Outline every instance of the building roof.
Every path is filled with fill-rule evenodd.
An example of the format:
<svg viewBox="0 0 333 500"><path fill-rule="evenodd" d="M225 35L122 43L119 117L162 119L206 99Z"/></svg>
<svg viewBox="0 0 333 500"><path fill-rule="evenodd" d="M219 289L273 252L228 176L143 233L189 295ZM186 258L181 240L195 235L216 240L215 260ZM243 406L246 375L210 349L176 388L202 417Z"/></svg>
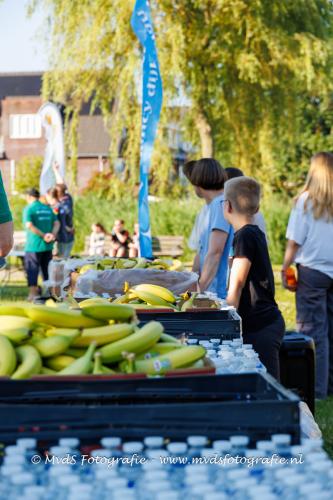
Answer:
<svg viewBox="0 0 333 500"><path fill-rule="evenodd" d="M102 116L98 115L91 116L80 116L78 128L78 157L86 157L107 156L109 155L110 141L110 137L105 127Z"/></svg>
<svg viewBox="0 0 333 500"><path fill-rule="evenodd" d="M42 73L38 72L39 73L0 73L0 100L8 96L12 97L19 96L40 96L41 92L42 80Z"/></svg>

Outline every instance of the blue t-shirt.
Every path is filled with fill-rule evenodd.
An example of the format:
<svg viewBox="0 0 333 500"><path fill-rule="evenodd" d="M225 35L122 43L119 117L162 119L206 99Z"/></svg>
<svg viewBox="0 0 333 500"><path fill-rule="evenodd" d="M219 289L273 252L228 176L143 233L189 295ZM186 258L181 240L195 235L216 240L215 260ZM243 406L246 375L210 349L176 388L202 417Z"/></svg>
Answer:
<svg viewBox="0 0 333 500"><path fill-rule="evenodd" d="M227 232L228 236L216 275L207 290L208 291L216 293L218 297L224 299L227 293L228 259L233 238L233 231L231 226L224 218L222 202L224 198L223 194L221 194L212 200L212 201L208 206L209 215L206 219L206 227L202 229L202 232L200 238L200 247L199 251L200 259L200 274L202 271L205 258L208 252L210 238L213 231L216 230Z"/></svg>

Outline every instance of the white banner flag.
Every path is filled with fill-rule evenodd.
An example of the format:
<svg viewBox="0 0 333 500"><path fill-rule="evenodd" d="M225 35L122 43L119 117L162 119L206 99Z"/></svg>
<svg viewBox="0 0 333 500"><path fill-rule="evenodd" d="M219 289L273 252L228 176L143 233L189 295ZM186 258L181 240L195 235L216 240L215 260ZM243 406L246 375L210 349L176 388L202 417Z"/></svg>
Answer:
<svg viewBox="0 0 333 500"><path fill-rule="evenodd" d="M65 176L65 160L64 143L62 118L58 108L54 103L47 102L41 106L38 112L41 118L42 125L45 130L45 137L47 142L45 152L43 166L40 179L40 192L43 196L56 182L52 166L53 162L57 162L59 166L59 172L63 179Z"/></svg>

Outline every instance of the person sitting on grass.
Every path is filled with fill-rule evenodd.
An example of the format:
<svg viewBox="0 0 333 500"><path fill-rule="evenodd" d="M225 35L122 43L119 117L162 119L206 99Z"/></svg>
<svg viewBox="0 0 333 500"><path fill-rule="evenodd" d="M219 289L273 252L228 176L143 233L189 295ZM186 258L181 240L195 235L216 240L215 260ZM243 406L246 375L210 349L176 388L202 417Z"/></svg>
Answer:
<svg viewBox="0 0 333 500"><path fill-rule="evenodd" d="M94 223L96 224L92 224L91 228L92 232L90 236L89 251L89 255L92 256L102 255L103 256L105 252L105 237L107 233L103 225L99 223Z"/></svg>
<svg viewBox="0 0 333 500"><path fill-rule="evenodd" d="M239 177L226 181L224 192L224 218L234 227L233 256L227 299L228 304L237 308L242 320L244 343L252 344L260 359L270 374L279 380L279 352L285 330L284 320L274 298L275 292L274 278L265 235L254 222L254 215L259 211L260 197L260 185L254 179L247 177Z"/></svg>
<svg viewBox="0 0 333 500"><path fill-rule="evenodd" d="M125 229L124 224L124 220L119 219L115 221L114 226L111 233L111 240L112 240L111 244L110 257L125 257L128 253L128 247L130 240L129 232Z"/></svg>

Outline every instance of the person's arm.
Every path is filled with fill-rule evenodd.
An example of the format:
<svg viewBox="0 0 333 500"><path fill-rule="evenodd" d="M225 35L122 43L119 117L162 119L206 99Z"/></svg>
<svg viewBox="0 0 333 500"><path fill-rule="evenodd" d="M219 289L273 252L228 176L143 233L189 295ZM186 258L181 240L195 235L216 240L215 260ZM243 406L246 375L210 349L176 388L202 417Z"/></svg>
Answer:
<svg viewBox="0 0 333 500"><path fill-rule="evenodd" d="M51 233L53 236L55 240L56 238L56 237L59 231L60 227L60 222L57 218L54 222L52 230L52 233Z"/></svg>
<svg viewBox="0 0 333 500"><path fill-rule="evenodd" d="M210 285L216 275L228 236L228 232L217 230L213 230L210 236L208 251L205 257L203 267L200 278L198 284L198 290L203 293Z"/></svg>
<svg viewBox="0 0 333 500"><path fill-rule="evenodd" d="M122 244L126 243L126 242L128 239L128 233L126 232L123 234L119 232L115 231L115 233L120 243Z"/></svg>
<svg viewBox="0 0 333 500"><path fill-rule="evenodd" d="M27 221L25 224L25 226L28 230L44 239L44 238L47 233L44 233L41 231L35 226L33 224L31 221Z"/></svg>
<svg viewBox="0 0 333 500"><path fill-rule="evenodd" d="M192 271L198 274L199 274L200 266L200 255L198 254L196 254L193 262Z"/></svg>
<svg viewBox="0 0 333 500"><path fill-rule="evenodd" d="M296 241L289 239L286 247L283 264L281 271L281 276L283 287L291 291L296 291L296 287L294 286L289 286L287 283L286 275L286 271L291 265L294 262L296 254L299 249L301 245L296 242Z"/></svg>
<svg viewBox="0 0 333 500"><path fill-rule="evenodd" d="M251 266L251 261L245 257L235 258L234 257L230 273L228 294L226 299L228 304L238 308L242 291L246 282Z"/></svg>
<svg viewBox="0 0 333 500"><path fill-rule="evenodd" d="M64 178L62 176L60 172L60 167L58 163L57 162L53 162L52 167L55 177L57 185L58 184L65 184Z"/></svg>

